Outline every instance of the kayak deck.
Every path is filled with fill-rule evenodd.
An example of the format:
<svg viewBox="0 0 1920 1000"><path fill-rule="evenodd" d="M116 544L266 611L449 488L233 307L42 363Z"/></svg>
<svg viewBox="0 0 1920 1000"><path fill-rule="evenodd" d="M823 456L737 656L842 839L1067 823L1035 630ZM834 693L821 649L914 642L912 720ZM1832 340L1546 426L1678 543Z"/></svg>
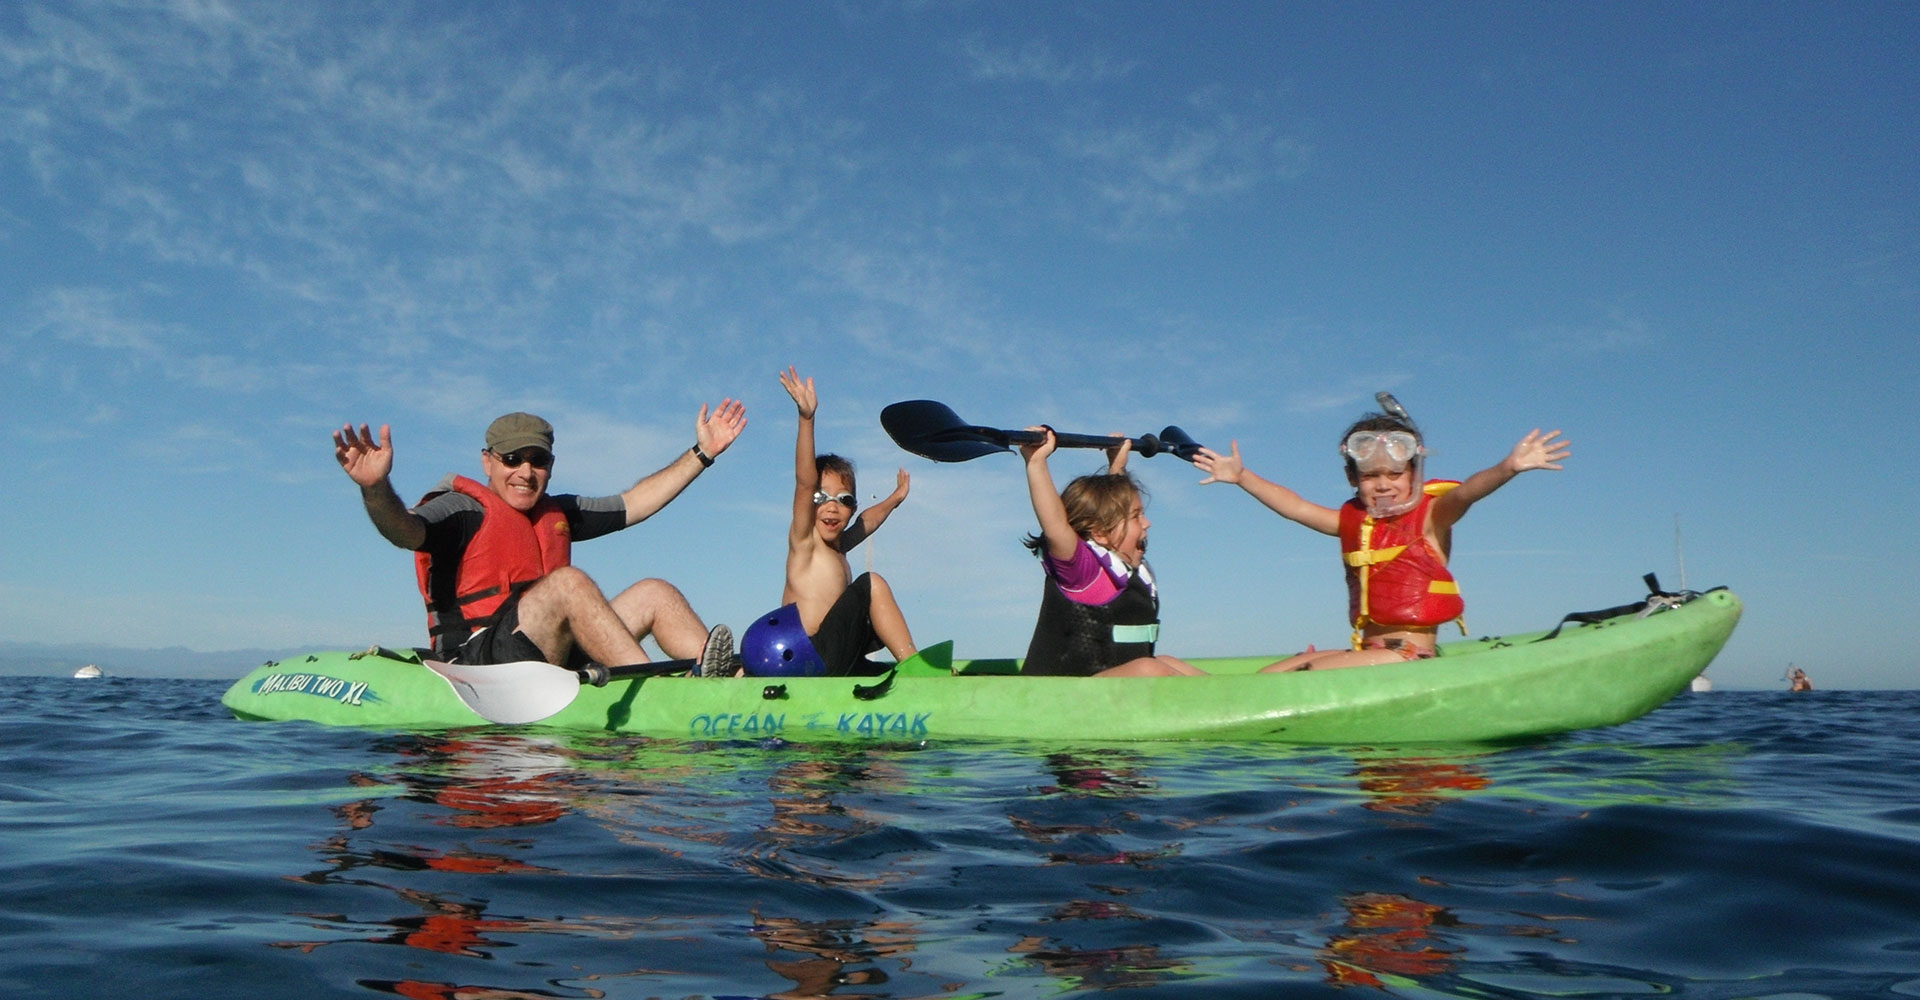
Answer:
<svg viewBox="0 0 1920 1000"><path fill-rule="evenodd" d="M603 687L587 687L538 725L687 739L906 740L961 738L1069 741L1196 740L1324 744L1474 742L1512 739L1629 722L1684 691L1724 645L1742 613L1736 596L1719 589L1639 618L1630 614L1565 628L1551 639L1543 632L1446 643L1437 659L1328 671L1260 675L1273 656L1193 659L1209 677L1097 678L1016 676L1017 660L952 660L950 642L926 648L887 677L727 678L656 677L614 680ZM323 653L260 667L232 685L222 701L240 718L405 729L443 729L486 725L449 682L412 656L380 653Z"/></svg>

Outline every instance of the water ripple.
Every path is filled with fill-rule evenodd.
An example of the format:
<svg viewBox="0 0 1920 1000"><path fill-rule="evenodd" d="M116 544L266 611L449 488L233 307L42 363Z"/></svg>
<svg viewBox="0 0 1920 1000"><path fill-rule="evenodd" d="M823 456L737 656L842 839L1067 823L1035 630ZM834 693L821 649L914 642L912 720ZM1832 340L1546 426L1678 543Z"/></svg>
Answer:
<svg viewBox="0 0 1920 1000"><path fill-rule="evenodd" d="M0 691L0 989L23 995L530 997L927 997L1063 995L1591 997L1920 996L1920 807L1914 693L1687 696L1633 725L1519 746L1339 749L1194 745L1150 746L687 744L618 736L499 731L405 735L231 721L213 707L217 684L24 679Z"/></svg>

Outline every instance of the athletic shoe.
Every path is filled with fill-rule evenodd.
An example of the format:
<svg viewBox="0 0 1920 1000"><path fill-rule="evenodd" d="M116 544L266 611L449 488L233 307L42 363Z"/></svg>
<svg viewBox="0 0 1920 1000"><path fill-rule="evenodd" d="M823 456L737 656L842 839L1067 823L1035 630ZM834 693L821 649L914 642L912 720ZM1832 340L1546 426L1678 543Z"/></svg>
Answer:
<svg viewBox="0 0 1920 1000"><path fill-rule="evenodd" d="M734 639L730 628L724 624L717 624L710 630L700 663L692 675L702 677L725 677L733 675L740 661L734 651Z"/></svg>

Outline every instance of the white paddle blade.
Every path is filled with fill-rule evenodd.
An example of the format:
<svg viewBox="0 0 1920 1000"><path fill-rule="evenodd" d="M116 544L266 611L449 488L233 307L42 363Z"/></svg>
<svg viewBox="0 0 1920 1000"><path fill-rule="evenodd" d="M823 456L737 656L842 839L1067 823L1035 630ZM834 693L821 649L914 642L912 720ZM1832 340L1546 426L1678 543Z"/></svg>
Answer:
<svg viewBox="0 0 1920 1000"><path fill-rule="evenodd" d="M522 661L487 665L453 664L423 659L424 664L447 680L461 700L475 713L493 723L514 725L537 722L555 715L574 701L581 686L578 678L572 671L541 661Z"/></svg>

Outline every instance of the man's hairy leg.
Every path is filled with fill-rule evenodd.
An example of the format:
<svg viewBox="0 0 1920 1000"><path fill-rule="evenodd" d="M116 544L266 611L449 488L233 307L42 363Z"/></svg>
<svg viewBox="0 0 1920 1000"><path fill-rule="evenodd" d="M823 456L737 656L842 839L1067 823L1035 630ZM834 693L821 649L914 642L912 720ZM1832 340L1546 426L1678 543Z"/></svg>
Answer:
<svg viewBox="0 0 1920 1000"><path fill-rule="evenodd" d="M650 578L637 582L611 600L612 609L624 624L629 635L637 641L651 635L669 659L696 659L702 656L708 634L707 628L680 591L665 580Z"/></svg>
<svg viewBox="0 0 1920 1000"><path fill-rule="evenodd" d="M575 567L563 567L544 576L521 596L519 603L520 631L541 648L550 662L564 664L575 645L598 663L613 665L647 662L648 658L634 636L591 578Z"/></svg>

